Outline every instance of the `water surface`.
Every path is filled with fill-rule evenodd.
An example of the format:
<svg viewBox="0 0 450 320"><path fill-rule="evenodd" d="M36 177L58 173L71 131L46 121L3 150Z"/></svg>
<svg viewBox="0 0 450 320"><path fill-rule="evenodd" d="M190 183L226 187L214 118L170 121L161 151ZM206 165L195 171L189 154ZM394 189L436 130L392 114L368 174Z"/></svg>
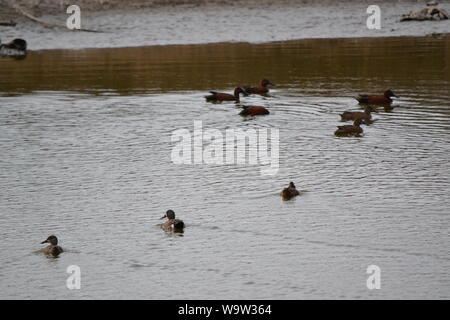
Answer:
<svg viewBox="0 0 450 320"><path fill-rule="evenodd" d="M198 299L416 298L450 299L449 216L449 204L450 42L448 37L402 38L312 40L258 44L245 43L105 49L31 51L25 60L0 59L0 186L0 225L1 243L0 272L1 298ZM258 166L174 165L171 161L171 132L181 128L193 129L193 120L202 120L204 128L278 128L280 132L280 169L276 176L262 176ZM391 87L401 98L393 104L395 109L373 115L377 122L366 128L363 138L336 138L333 134L342 111L361 109L352 97L359 93L380 93ZM271 112L269 116L243 120L235 104L206 104L203 97L209 90L231 91L236 85L253 84L265 76L278 84L269 97L243 97L243 104L265 105ZM166 209L172 209L188 224L183 237L168 235L156 226ZM56 234L67 251L55 260L34 252L49 234ZM73 263L82 267L82 290L67 290L65 269ZM366 289L366 268L373 263L382 269L382 290ZM292 180L304 193L291 202L283 202L277 193Z"/></svg>

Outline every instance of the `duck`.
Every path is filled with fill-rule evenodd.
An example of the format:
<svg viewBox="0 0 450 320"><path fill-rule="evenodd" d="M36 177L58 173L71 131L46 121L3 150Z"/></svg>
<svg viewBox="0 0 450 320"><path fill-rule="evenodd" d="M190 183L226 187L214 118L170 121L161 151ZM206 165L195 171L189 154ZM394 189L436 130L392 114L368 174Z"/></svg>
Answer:
<svg viewBox="0 0 450 320"><path fill-rule="evenodd" d="M371 122L371 112L378 112L375 108L369 105L364 107L364 112L356 111L358 112L351 112L347 111L340 115L341 117L341 121L348 121L352 120L361 119L367 124Z"/></svg>
<svg viewBox="0 0 450 320"><path fill-rule="evenodd" d="M268 86L270 85L274 86L276 85L269 80L265 78L261 80L260 79L259 86L255 87L244 87L244 90L246 94L265 94L269 92Z"/></svg>
<svg viewBox="0 0 450 320"><path fill-rule="evenodd" d="M58 245L58 240L56 236L52 235L51 235L44 241L40 243L43 244L48 243L50 244L46 247L41 249L42 252L47 255L52 255L50 256L56 257L63 252L63 249L59 246Z"/></svg>
<svg viewBox="0 0 450 320"><path fill-rule="evenodd" d="M288 186L288 187L283 189L280 194L284 201L285 200L289 200L295 197L296 196L300 195L300 193L296 188L295 184L292 182L290 182Z"/></svg>
<svg viewBox="0 0 450 320"><path fill-rule="evenodd" d="M353 125L336 126L339 128L335 131L335 136L359 136L363 133L363 129L359 126L364 122L361 118L359 118L355 120Z"/></svg>
<svg viewBox="0 0 450 320"><path fill-rule="evenodd" d="M233 101L235 101L236 103L240 102L240 93L244 93L244 89L241 87L236 87L234 91L234 94L222 93L214 91L210 91L211 95L205 96L206 101L211 102Z"/></svg>
<svg viewBox="0 0 450 320"><path fill-rule="evenodd" d="M175 218L175 212L172 210L167 210L165 215L159 219L162 219L167 218L168 220L164 223L161 226L161 228L167 231L172 231L176 233L183 233L184 231L185 225L183 221Z"/></svg>
<svg viewBox="0 0 450 320"><path fill-rule="evenodd" d="M270 114L269 109L268 111L265 107L259 106L243 106L243 110L239 113L241 116L246 116L265 115Z"/></svg>
<svg viewBox="0 0 450 320"><path fill-rule="evenodd" d="M373 95L362 94L355 98L359 103L366 104L391 104L393 100L390 98L393 97L400 98L395 94L394 94L392 90L389 89L384 92L384 94L379 96Z"/></svg>
<svg viewBox="0 0 450 320"><path fill-rule="evenodd" d="M22 39L17 38L6 44L0 44L0 55L15 56L26 55L27 49L27 43L26 41Z"/></svg>

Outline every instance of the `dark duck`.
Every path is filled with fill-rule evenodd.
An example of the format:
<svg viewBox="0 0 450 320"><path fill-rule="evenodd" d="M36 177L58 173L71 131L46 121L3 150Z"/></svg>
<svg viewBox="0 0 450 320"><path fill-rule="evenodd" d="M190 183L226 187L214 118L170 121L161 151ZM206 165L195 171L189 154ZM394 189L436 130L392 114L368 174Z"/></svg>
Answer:
<svg viewBox="0 0 450 320"><path fill-rule="evenodd" d="M59 256L59 254L63 252L63 249L59 246L58 245L58 240L56 236L52 235L51 235L44 241L40 243L42 244L49 243L49 245L41 250L44 254L49 255L55 257Z"/></svg>
<svg viewBox="0 0 450 320"><path fill-rule="evenodd" d="M361 119L356 119L353 125L350 125L338 126L338 128L335 132L336 137L337 136L360 136L363 132L363 130L360 125L362 124L363 120Z"/></svg>
<svg viewBox="0 0 450 320"><path fill-rule="evenodd" d="M269 109L268 111L265 107L259 106L243 106L243 110L239 113L241 116L248 116L265 115L270 114Z"/></svg>
<svg viewBox="0 0 450 320"><path fill-rule="evenodd" d="M350 120L354 121L358 119L362 119L367 124L372 122L371 118L372 120L371 112L378 112L374 107L370 106L365 106L364 111L364 112L357 111L355 112L351 112L347 111L340 115L341 117L341 121L350 121Z"/></svg>
<svg viewBox="0 0 450 320"><path fill-rule="evenodd" d="M168 210L164 216L160 218L162 219L167 218L168 220L164 223L160 227L166 231L171 231L177 233L183 233L184 231L185 225L183 221L175 218L175 212L172 210Z"/></svg>
<svg viewBox="0 0 450 320"><path fill-rule="evenodd" d="M234 91L234 94L222 93L214 91L210 91L211 95L205 96L206 101L211 102L233 101L235 101L236 103L240 102L240 94L245 92L244 91L241 87L236 87Z"/></svg>
<svg viewBox="0 0 450 320"><path fill-rule="evenodd" d="M372 95L362 94L355 98L359 103L364 104L391 104L393 100L390 98L394 97L398 98L399 97L397 95L392 92L394 91L390 90L390 89L385 91L383 95Z"/></svg>
<svg viewBox="0 0 450 320"><path fill-rule="evenodd" d="M289 200L299 195L300 195L300 193L296 188L296 187L293 182L290 182L288 186L288 187L283 189L280 194L283 200Z"/></svg>
<svg viewBox="0 0 450 320"><path fill-rule="evenodd" d="M25 40L16 38L10 42L5 44L0 44L0 55L9 56L19 56L26 55L27 51L27 44Z"/></svg>
<svg viewBox="0 0 450 320"><path fill-rule="evenodd" d="M267 79L262 79L257 87L245 87L244 89L246 94L266 94L270 91L269 90L268 86L270 85L274 86L276 85L269 80Z"/></svg>

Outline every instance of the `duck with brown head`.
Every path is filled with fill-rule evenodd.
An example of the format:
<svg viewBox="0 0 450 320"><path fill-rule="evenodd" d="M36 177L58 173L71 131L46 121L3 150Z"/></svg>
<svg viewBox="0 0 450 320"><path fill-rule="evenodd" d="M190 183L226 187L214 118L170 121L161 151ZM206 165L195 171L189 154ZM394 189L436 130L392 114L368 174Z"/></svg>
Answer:
<svg viewBox="0 0 450 320"><path fill-rule="evenodd" d="M244 87L245 93L248 94L266 94L270 91L269 90L268 86L270 85L274 86L276 85L269 80L265 78L261 80L260 79L259 85L256 87Z"/></svg>
<svg viewBox="0 0 450 320"><path fill-rule="evenodd" d="M363 130L360 125L364 122L361 118L355 120L353 125L336 126L339 128L335 131L335 136L360 136L363 132Z"/></svg>
<svg viewBox="0 0 450 320"><path fill-rule="evenodd" d="M244 93L244 89L240 87L236 87L234 91L234 94L222 93L214 91L210 91L211 95L205 96L206 101L211 102L219 102L219 103L223 101L235 101L236 103L240 102L240 93Z"/></svg>
<svg viewBox="0 0 450 320"><path fill-rule="evenodd" d="M348 121L352 120L361 119L367 124L372 122L371 119L371 112L379 112L372 106L368 105L364 107L364 112L356 111L358 112L349 112L347 111L342 114L341 115L341 121Z"/></svg>
<svg viewBox="0 0 450 320"><path fill-rule="evenodd" d="M270 114L269 109L268 111L265 107L259 106L243 106L243 110L239 113L241 116L248 116L265 115Z"/></svg>
<svg viewBox="0 0 450 320"><path fill-rule="evenodd" d="M280 194L283 200L289 200L295 197L296 196L300 195L300 193L296 188L295 184L292 182L290 182L288 186L288 187L283 189Z"/></svg>
<svg viewBox="0 0 450 320"><path fill-rule="evenodd" d="M17 38L6 44L0 44L0 55L7 56L22 56L26 55L27 51L27 43L26 41L22 39Z"/></svg>
<svg viewBox="0 0 450 320"><path fill-rule="evenodd" d="M394 101L390 98L394 97L399 98L396 94L395 95L391 89L385 91L383 95L372 95L362 94L355 98L359 103L364 104L390 104Z"/></svg>
<svg viewBox="0 0 450 320"><path fill-rule="evenodd" d="M165 215L159 219L163 219L166 218L169 219L164 223L161 226L162 229L166 231L170 231L176 233L183 233L184 231L185 225L183 221L175 218L175 212L172 210L167 210Z"/></svg>
<svg viewBox="0 0 450 320"><path fill-rule="evenodd" d="M49 243L49 245L41 250L41 252L45 253L46 255L50 255L54 257L60 256L58 255L63 252L63 249L59 246L58 245L58 240L56 236L52 235L51 235L44 241L40 243L42 244Z"/></svg>

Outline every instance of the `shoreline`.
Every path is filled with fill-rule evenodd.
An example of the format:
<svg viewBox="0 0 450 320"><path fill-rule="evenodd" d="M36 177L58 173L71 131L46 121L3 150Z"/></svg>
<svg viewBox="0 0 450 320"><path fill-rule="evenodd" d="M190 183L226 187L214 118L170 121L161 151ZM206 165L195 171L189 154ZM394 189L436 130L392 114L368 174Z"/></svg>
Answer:
<svg viewBox="0 0 450 320"><path fill-rule="evenodd" d="M16 5L35 14L39 15L43 14L48 15L65 13L66 8L71 5L76 4L83 10L91 12L96 12L110 10L125 10L130 11L148 8L194 6L192 7L205 6L227 6L231 7L244 5L253 6L264 7L276 5L282 6L299 5L306 5L310 6L315 5L320 6L324 6L340 4L369 4L367 5L389 3L387 0L296 0L134 0L125 2L120 0L79 0L75 3L71 0L41 0L37 4L35 0L0 0L0 4L6 9L11 9ZM398 3L410 3L412 0L397 0ZM0 16L2 10L0 8ZM424 6L426 1L423 1Z"/></svg>
<svg viewBox="0 0 450 320"><path fill-rule="evenodd" d="M94 47L72 48L59 48L39 49L35 50L29 49L28 52L60 51L81 51L121 49L153 48L166 47L196 47L212 45L247 45L252 46L276 44L304 42L311 41L333 41L331 40L340 41L353 40L357 41L368 40L395 39L419 39L431 37L448 38L450 41L450 32L445 33L433 33L426 35L419 35L415 36L409 35L384 36L370 37L342 37L304 38L284 40L278 40L261 42L229 41L216 42L194 43L166 44L156 44L140 46L103 47Z"/></svg>
<svg viewBox="0 0 450 320"><path fill-rule="evenodd" d="M328 0L316 2L309 0L297 2L293 0L284 0L266 4L265 0L259 5L255 5L253 0L239 0L235 3L215 1L206 5L192 5L190 1L181 5L163 5L139 10L134 8L124 10L109 8L104 10L81 13L81 27L87 31L100 31L96 32L70 31L65 28L69 16L65 13L53 14L46 12L37 22L23 14L17 21L17 27L0 27L2 42L6 43L15 38L26 39L29 50L112 48L179 45L200 45L212 43L248 43L255 44L313 39L381 38L403 36L413 36L417 37L449 34L450 20L411 22L400 22L400 16L408 10L417 10L424 6L422 2L407 0L401 2L389 3L384 0L375 2L380 4L382 12L379 29L367 27L368 17L366 2L345 1L341 2Z"/></svg>

